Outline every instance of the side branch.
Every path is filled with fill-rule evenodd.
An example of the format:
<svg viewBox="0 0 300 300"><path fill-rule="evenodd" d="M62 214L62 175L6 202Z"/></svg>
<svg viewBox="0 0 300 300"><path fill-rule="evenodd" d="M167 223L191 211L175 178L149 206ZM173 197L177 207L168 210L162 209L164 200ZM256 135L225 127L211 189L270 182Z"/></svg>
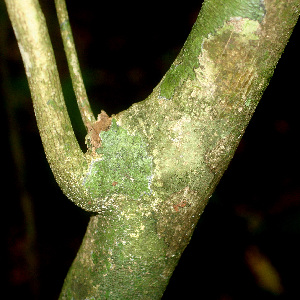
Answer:
<svg viewBox="0 0 300 300"><path fill-rule="evenodd" d="M9 16L12 23L24 64L33 102L36 118L42 141L47 158L56 180L65 194L73 201L82 207L88 200L83 198L88 197L81 183L81 178L87 168L87 162L79 146L73 131L64 100L56 64L52 47L46 25L44 16L37 0L5 0Z"/></svg>
<svg viewBox="0 0 300 300"><path fill-rule="evenodd" d="M71 28L70 24L66 5L65 0L55 0L55 4L61 32L63 42L65 51L67 58L68 64L73 86L79 108L84 125L87 130L90 124L95 122L95 118L91 109L83 81L78 59L74 42Z"/></svg>

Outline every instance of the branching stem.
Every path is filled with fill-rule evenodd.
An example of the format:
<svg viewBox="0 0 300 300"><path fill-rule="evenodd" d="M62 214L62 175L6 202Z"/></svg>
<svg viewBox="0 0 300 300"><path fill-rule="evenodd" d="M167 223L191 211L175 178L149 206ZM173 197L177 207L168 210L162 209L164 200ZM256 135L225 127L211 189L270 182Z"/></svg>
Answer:
<svg viewBox="0 0 300 300"><path fill-rule="evenodd" d="M55 4L60 27L61 34L68 63L70 73L75 94L81 115L84 124L87 129L88 125L96 121L90 105L82 77L73 37L66 5L65 0L55 0Z"/></svg>
<svg viewBox="0 0 300 300"><path fill-rule="evenodd" d="M80 148L74 133L64 100L55 59L44 16L38 0L5 0L8 12L17 40L25 68L32 98L37 123L47 159L57 182L65 194L74 202L83 207L91 200L81 182L83 174L87 173L88 164L85 156Z"/></svg>

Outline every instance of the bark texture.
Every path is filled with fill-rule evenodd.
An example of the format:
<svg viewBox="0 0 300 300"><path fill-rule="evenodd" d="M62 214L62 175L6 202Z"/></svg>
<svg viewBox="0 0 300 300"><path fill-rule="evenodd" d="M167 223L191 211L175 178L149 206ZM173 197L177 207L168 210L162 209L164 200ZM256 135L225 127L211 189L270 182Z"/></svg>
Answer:
<svg viewBox="0 0 300 300"><path fill-rule="evenodd" d="M86 159L79 146L74 134L63 97L59 76L50 39L47 28L44 16L37 0L5 0L9 15L17 40L24 64L32 98L37 123L47 159L54 175L56 180L64 193L73 201L77 204L82 206L89 200L89 195L81 183L83 175L86 171L88 166Z"/></svg>
<svg viewBox="0 0 300 300"><path fill-rule="evenodd" d="M206 0L191 33L178 57L162 80L147 99L112 117L110 129L100 132L101 147L91 149L85 156L79 151L71 130L59 93L49 98L54 93L52 89L48 90L41 108L35 105L41 134L48 159L64 192L77 204L96 213L91 219L83 243L66 279L60 299L160 299L184 249L187 245L204 207L229 163L280 57L299 16L300 0L263 0ZM32 64L38 64L39 58L31 55L32 48L24 48L22 39L15 29L32 91L38 83L33 75ZM67 165L57 171L51 148L63 153ZM47 105L55 110L46 123L42 112ZM6 0L9 11L20 1ZM57 106L64 116L57 125ZM67 188L61 182L68 180L69 176L74 179ZM70 139L70 150L63 151L67 141L65 135ZM25 3L37 3L33 0L26 0ZM49 49L41 50L50 56ZM43 73L54 72L53 67ZM68 131L62 131L65 123ZM11 17L13 24L19 22ZM36 68L45 68L44 63Z"/></svg>
<svg viewBox="0 0 300 300"><path fill-rule="evenodd" d="M188 243L199 218L208 200L228 165L251 117L266 87L299 15L299 1L205 1L198 19L184 47L172 66L160 83L146 100L113 117L121 127L131 135L138 135L146 142L148 155L152 158L151 183L151 191L134 200L130 197L114 196L103 213L92 218L86 237L66 280L61 299L69 299L73 292L84 286L84 296L89 295L99 299L160 299L171 275L183 251ZM81 269L90 270L88 277L77 271ZM120 151L120 159L127 154ZM98 256L97 260L93 262L93 255Z"/></svg>

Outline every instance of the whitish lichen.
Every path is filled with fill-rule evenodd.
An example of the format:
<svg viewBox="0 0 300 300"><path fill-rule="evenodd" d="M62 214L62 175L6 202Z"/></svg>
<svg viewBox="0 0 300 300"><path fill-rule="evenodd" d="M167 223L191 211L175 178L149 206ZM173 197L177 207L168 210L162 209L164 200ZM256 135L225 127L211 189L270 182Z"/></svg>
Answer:
<svg viewBox="0 0 300 300"><path fill-rule="evenodd" d="M150 186L152 175L152 159L147 153L147 145L138 134L132 135L126 130L116 124L116 120L113 118L110 130L100 132L101 146L95 151L100 155L99 159L93 161L90 166L89 171L84 180L84 184L93 198L100 198L104 199L110 197L115 194L122 194L130 197L133 199L139 199L144 193L151 194Z"/></svg>
<svg viewBox="0 0 300 300"><path fill-rule="evenodd" d="M224 5L224 0L216 0L214 1L205 1L202 10L203 14L198 19L195 24L195 28L199 29L193 31L187 40L185 46L167 73L162 80L160 86L160 97L164 99L172 99L176 88L188 79L193 80L195 79L194 69L198 68L199 66L197 58L202 50L202 46L205 39L216 35L216 28L223 28L223 24L234 18L241 18L251 20L261 24L266 12L264 0L231 0L229 5Z"/></svg>

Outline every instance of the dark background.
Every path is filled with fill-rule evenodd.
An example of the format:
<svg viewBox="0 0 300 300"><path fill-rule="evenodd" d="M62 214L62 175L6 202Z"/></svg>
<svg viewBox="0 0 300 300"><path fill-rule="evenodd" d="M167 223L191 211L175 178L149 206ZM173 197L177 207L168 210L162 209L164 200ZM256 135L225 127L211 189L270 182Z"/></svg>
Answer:
<svg viewBox="0 0 300 300"><path fill-rule="evenodd" d="M266 91L230 165L200 220L191 242L185 251L163 299L201 299L223 300L240 299L300 299L299 280L300 224L299 141L299 45L299 25L295 30ZM37 129L24 70L13 32L9 22L3 1L0 2L0 34L1 126L3 134L1 138L2 177L1 212L1 292L10 296L5 299L57 299L65 276L79 247L90 215L76 207L63 195L54 180L46 160ZM130 3L123 1L109 1L102 4L93 0L77 1L67 1L75 40L87 90L94 112L99 113L101 108L110 114L124 110L133 103L144 99L160 80L180 50L201 7L202 1L157 1ZM57 60L66 101L79 142L84 149L84 130L75 101L64 55L53 1L43 0L41 4L46 17Z"/></svg>

